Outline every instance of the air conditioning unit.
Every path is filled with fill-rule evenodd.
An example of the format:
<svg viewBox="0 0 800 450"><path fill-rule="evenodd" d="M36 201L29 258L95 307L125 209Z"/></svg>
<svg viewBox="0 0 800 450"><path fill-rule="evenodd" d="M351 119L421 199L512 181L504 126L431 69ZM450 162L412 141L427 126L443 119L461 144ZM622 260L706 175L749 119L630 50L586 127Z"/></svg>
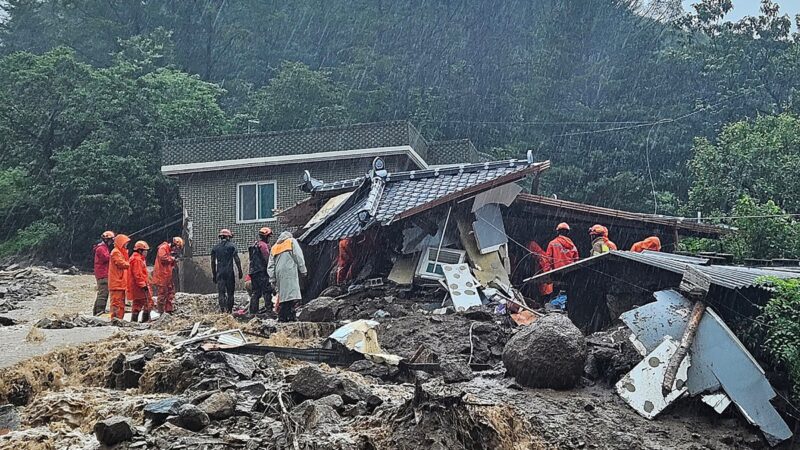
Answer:
<svg viewBox="0 0 800 450"><path fill-rule="evenodd" d="M460 264L464 262L465 258L465 251L461 250L443 248L439 250L437 247L428 247L427 250L422 252L416 270L416 276L425 279L436 280L445 279L442 264Z"/></svg>

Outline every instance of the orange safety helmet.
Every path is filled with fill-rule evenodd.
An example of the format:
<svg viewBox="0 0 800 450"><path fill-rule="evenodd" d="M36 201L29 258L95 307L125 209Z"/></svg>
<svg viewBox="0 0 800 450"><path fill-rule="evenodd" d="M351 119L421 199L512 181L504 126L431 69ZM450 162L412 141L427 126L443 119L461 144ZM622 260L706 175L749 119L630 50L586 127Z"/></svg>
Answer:
<svg viewBox="0 0 800 450"><path fill-rule="evenodd" d="M263 227L259 229L259 235L262 236L267 237L272 235L273 233L273 231L268 227Z"/></svg>
<svg viewBox="0 0 800 450"><path fill-rule="evenodd" d="M221 229L219 232L219 237L233 237L233 233L228 229Z"/></svg>
<svg viewBox="0 0 800 450"><path fill-rule="evenodd" d="M565 222L562 222L558 224L556 228L556 231L565 230L569 231L570 230L570 226Z"/></svg>
<svg viewBox="0 0 800 450"><path fill-rule="evenodd" d="M101 238L104 239L113 239L115 238L115 234L114 232L109 230L102 233Z"/></svg>
<svg viewBox="0 0 800 450"><path fill-rule="evenodd" d="M176 246L180 248L183 248L184 246L184 240L180 237L175 237L172 239L172 243Z"/></svg>
<svg viewBox="0 0 800 450"><path fill-rule="evenodd" d="M134 245L134 251L139 250L148 250L150 249L148 244L144 241L140 240L141 241L137 241Z"/></svg>
<svg viewBox="0 0 800 450"><path fill-rule="evenodd" d="M590 235L594 235L607 236L608 234L608 229L600 224L597 224L590 227L589 232Z"/></svg>

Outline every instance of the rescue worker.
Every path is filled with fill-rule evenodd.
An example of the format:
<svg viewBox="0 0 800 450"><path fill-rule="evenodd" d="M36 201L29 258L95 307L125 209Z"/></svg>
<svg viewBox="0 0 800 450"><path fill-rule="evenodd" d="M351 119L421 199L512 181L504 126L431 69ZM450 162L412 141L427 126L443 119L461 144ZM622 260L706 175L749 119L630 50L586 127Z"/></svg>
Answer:
<svg viewBox="0 0 800 450"><path fill-rule="evenodd" d="M295 320L294 311L295 302L301 299L299 274L306 275L307 271L302 250L299 244L289 231L280 234L271 251L268 266L268 273L270 280L276 285L279 301L278 321L283 322Z"/></svg>
<svg viewBox="0 0 800 450"><path fill-rule="evenodd" d="M659 238L655 236L651 236L641 241L637 242L633 244L630 251L639 253L645 250L660 252L661 248L661 243Z"/></svg>
<svg viewBox="0 0 800 450"><path fill-rule="evenodd" d="M570 228L567 223L563 222L557 225L556 229L557 235L548 245L546 255L552 265L552 269L557 269L577 261L580 257L577 249L573 242L569 237Z"/></svg>
<svg viewBox="0 0 800 450"><path fill-rule="evenodd" d="M351 280L352 278L354 259L353 245L352 238L348 237L339 240L338 245L337 270L336 275L336 285L343 285Z"/></svg>
<svg viewBox="0 0 800 450"><path fill-rule="evenodd" d="M608 229L604 226L597 224L589 228L589 234L592 241L592 247L591 256L593 256L606 253L612 250L617 250L617 246L608 238Z"/></svg>
<svg viewBox="0 0 800 450"><path fill-rule="evenodd" d="M114 239L114 248L110 254L108 282L110 293L110 317L120 319L124 318L126 291L128 288L128 270L130 266L128 251L126 247L130 241L129 237L123 234L118 234Z"/></svg>
<svg viewBox="0 0 800 450"><path fill-rule="evenodd" d="M150 321L150 313L153 307L152 300L152 296L148 282L148 273L146 263L146 257L149 250L149 245L144 241L139 240L134 245L134 249L129 261L128 285L127 296L132 301L131 318L131 322L138 322L140 313L142 313L141 323Z"/></svg>
<svg viewBox="0 0 800 450"><path fill-rule="evenodd" d="M233 235L231 231L227 229L221 229L218 236L220 240L218 244L213 247L211 251L211 262L212 278L218 289L218 300L221 312L232 313L234 302L235 279L233 265L235 261L238 272L238 278L242 280L243 274L237 248L231 241Z"/></svg>
<svg viewBox="0 0 800 450"><path fill-rule="evenodd" d="M270 255L269 239L273 233L269 227L262 227L258 233L258 238L254 244L249 247L249 276L251 283L251 291L249 309L249 313L253 315L258 314L259 308L260 298L264 296L264 302L267 309L271 307L272 288L270 282L270 278L267 273L267 266Z"/></svg>
<svg viewBox="0 0 800 450"><path fill-rule="evenodd" d="M551 262L546 253L537 242L532 240L528 243L527 248L531 255L535 264L535 268L532 272L532 276L550 271L552 268ZM553 293L553 283L543 283L538 285L538 294L542 297L547 297Z"/></svg>
<svg viewBox="0 0 800 450"><path fill-rule="evenodd" d="M94 272L97 284L97 294L93 309L93 315L97 315L104 312L108 303L109 291L108 279L110 252L113 247L113 243L115 235L112 231L105 231L101 236L101 242L94 245Z"/></svg>
<svg viewBox="0 0 800 450"><path fill-rule="evenodd" d="M173 237L171 244L165 241L158 246L153 273L153 284L157 289L157 310L160 314L173 312L174 308L175 286L174 288L173 270L176 263L176 258L184 246L184 242L182 238L178 237Z"/></svg>

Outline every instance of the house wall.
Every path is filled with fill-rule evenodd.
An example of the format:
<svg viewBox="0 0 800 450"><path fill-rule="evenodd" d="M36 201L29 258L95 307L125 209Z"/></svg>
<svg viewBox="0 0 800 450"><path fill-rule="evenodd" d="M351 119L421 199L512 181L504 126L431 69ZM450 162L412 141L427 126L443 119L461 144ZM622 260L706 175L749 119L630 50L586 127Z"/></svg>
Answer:
<svg viewBox="0 0 800 450"><path fill-rule="evenodd" d="M287 228L280 223L279 219L249 223L237 223L237 184L247 182L276 181L277 195L276 210L286 209L309 196L298 188L304 171L309 170L314 177L323 181L335 181L363 176L371 167L372 157L266 167L203 172L178 176L179 191L188 220L191 224L191 235L187 242L186 256L180 267L181 281L179 287L181 291L206 293L217 292L211 281L210 250L218 241L218 233L221 228L229 228L234 234L233 242L238 246L245 274L248 268L247 247L255 240L259 228L267 226L273 229L275 237ZM390 172L412 170L416 167L404 154L384 157Z"/></svg>

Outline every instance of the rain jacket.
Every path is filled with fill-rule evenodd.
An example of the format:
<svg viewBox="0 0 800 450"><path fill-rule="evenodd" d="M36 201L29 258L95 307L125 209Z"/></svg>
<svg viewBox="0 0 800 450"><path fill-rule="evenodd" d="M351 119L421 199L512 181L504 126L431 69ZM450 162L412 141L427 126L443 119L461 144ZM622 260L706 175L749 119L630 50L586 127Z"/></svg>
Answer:
<svg viewBox="0 0 800 450"><path fill-rule="evenodd" d="M148 285L148 274L145 260L141 253L135 252L129 259L130 264L128 278L128 287L127 292L128 298L134 300L143 299L147 299L149 294Z"/></svg>
<svg viewBox="0 0 800 450"><path fill-rule="evenodd" d="M126 246L130 241L129 237L123 234L115 236L114 243L114 248L110 254L110 258L108 278L109 290L114 291L125 291L128 287L127 274L130 266L128 252Z"/></svg>
<svg viewBox="0 0 800 450"><path fill-rule="evenodd" d="M546 253L547 258L551 261L554 270L572 263L579 259L579 254L577 249L569 237L561 235L559 235L549 243Z"/></svg>
<svg viewBox="0 0 800 450"><path fill-rule="evenodd" d="M267 270L269 278L274 281L280 298L282 302L287 301L298 300L302 298L299 280L299 273L306 275L307 271L302 250L298 242L295 240L290 232L282 232L277 241L273 246L270 255Z"/></svg>
<svg viewBox="0 0 800 450"><path fill-rule="evenodd" d="M110 254L110 251L107 245L102 241L94 246L94 272L96 279L103 279L108 278Z"/></svg>
<svg viewBox="0 0 800 450"><path fill-rule="evenodd" d="M336 284L342 284L350 280L352 276L354 258L352 238L342 238L338 243L337 269L336 278Z"/></svg>
<svg viewBox="0 0 800 450"><path fill-rule="evenodd" d="M653 251L658 252L661 250L661 245L659 237L652 236L647 238L642 241L637 242L631 247L631 251L639 253L645 250Z"/></svg>
<svg viewBox="0 0 800 450"><path fill-rule="evenodd" d="M552 270L552 265L546 253L536 241L529 241L527 248L534 259L535 257L536 267L535 272L531 275L535 275ZM549 295L553 292L553 283L544 283L538 285L539 294L544 296Z"/></svg>
<svg viewBox="0 0 800 450"><path fill-rule="evenodd" d="M153 273L153 284L160 286L165 286L172 285L173 271L175 263L175 259L172 255L172 250L170 245L168 242L164 242L158 246Z"/></svg>
<svg viewBox="0 0 800 450"><path fill-rule="evenodd" d="M220 242L213 247L211 253L211 262L212 276L218 276L222 279L235 276L233 266L235 262L239 274L242 275L242 270L237 247L233 243L228 240L220 240Z"/></svg>
<svg viewBox="0 0 800 450"><path fill-rule="evenodd" d="M269 244L262 239L258 239L249 249L249 254L250 258L249 267L249 275L251 275L265 271L269 260L270 250Z"/></svg>

